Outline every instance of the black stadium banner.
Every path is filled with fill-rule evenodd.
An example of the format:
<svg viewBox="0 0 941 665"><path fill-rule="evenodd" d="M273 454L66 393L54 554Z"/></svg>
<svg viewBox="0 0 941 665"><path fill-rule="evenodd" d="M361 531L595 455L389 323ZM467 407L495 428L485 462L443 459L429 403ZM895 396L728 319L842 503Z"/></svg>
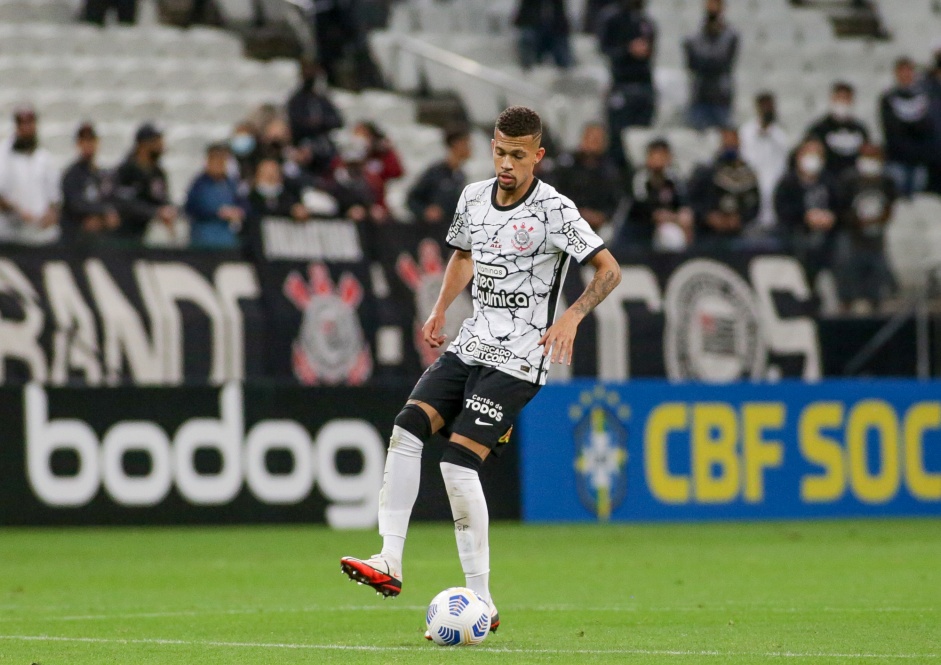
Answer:
<svg viewBox="0 0 941 665"><path fill-rule="evenodd" d="M208 524L213 523L294 522L327 524L335 528L369 528L375 526L379 487L382 481L387 436L408 391L361 388L309 388L229 382L220 387L55 388L35 383L0 390L0 525ZM483 465L482 478L494 519L514 519L520 516L518 457L510 445L506 454ZM450 520L450 510L438 467L443 448L440 439L430 442L423 458L423 482L414 519Z"/></svg>
<svg viewBox="0 0 941 665"><path fill-rule="evenodd" d="M144 249L4 248L0 257L0 385L17 385L33 379L47 385L140 386L218 385L225 381L265 379L292 385L347 386L411 384L437 355L420 340L420 329L435 300L450 252L442 243L443 229L419 225L392 225L364 228L341 219L303 222L270 217L262 222L246 256L234 253ZM820 318L808 275L799 260L789 255L732 253L706 256L639 252L617 254L624 275L618 288L580 325L573 367L555 367L549 377L583 376L614 380L649 377L716 382L838 376L884 321ZM862 371L876 375L905 376L914 374L913 328L904 326L894 340L900 353L877 355ZM568 304L579 297L593 270L571 263L563 295ZM452 340L461 321L473 311L467 292L448 311L446 332Z"/></svg>

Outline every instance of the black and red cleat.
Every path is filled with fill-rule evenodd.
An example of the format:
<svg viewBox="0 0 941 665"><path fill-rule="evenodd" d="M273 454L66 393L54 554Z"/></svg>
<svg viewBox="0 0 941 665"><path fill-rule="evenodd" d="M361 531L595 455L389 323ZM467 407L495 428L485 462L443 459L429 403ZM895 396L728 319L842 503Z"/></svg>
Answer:
<svg viewBox="0 0 941 665"><path fill-rule="evenodd" d="M352 557L341 557L341 571L353 581L371 587L384 597L396 597L402 590L401 573L395 571L388 561L377 554L367 560L362 560Z"/></svg>

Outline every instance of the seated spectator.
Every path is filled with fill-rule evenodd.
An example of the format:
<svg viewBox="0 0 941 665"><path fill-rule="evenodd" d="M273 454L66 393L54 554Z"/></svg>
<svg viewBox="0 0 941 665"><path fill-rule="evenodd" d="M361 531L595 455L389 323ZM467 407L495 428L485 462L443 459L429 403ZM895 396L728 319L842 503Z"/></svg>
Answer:
<svg viewBox="0 0 941 665"><path fill-rule="evenodd" d="M466 176L462 168L471 155L470 135L466 129L453 129L446 134L447 155L444 160L430 166L413 186L407 195L407 205L417 221L429 224L450 224L466 183Z"/></svg>
<svg viewBox="0 0 941 665"><path fill-rule="evenodd" d="M782 232L787 234L799 256L813 269L831 267L836 234L837 206L836 184L825 170L825 147L815 138L808 138L797 149L793 166L784 177L776 190L775 204L778 221Z"/></svg>
<svg viewBox="0 0 941 665"><path fill-rule="evenodd" d="M929 190L934 193L941 194L941 39L934 46L932 55L933 59L925 79L925 85L931 101L930 111L932 122L934 142L933 157L929 166Z"/></svg>
<svg viewBox="0 0 941 665"><path fill-rule="evenodd" d="M233 175L244 181L250 180L254 173L256 164L260 157L260 148L257 134L253 125L248 121L237 123L229 140L229 148L235 164Z"/></svg>
<svg viewBox="0 0 941 665"><path fill-rule="evenodd" d="M828 114L813 124L807 131L807 135L816 139L824 145L826 153L826 173L835 180L847 169L852 168L855 164L862 146L869 141L870 134L864 124L854 117L853 112L855 93L853 86L845 82L837 82L832 87L830 105Z"/></svg>
<svg viewBox="0 0 941 665"><path fill-rule="evenodd" d="M723 15L724 7L723 0L705 0L706 18L699 32L686 38L683 45L691 83L689 115L688 120L690 126L698 130L727 127L730 123L734 89L733 72L737 57L739 38L738 33L726 23Z"/></svg>
<svg viewBox="0 0 941 665"><path fill-rule="evenodd" d="M894 291L895 281L885 255L885 231L892 218L896 192L894 180L885 174L884 152L877 146L867 143L862 149L855 168L847 171L839 185L839 221L847 240L839 253L837 275L841 298L850 311L863 314L878 307L887 293Z"/></svg>
<svg viewBox="0 0 941 665"><path fill-rule="evenodd" d="M377 223L389 222L389 214L385 205L378 202L374 175L368 171L368 145L362 136L354 135L341 151L341 166L334 171L334 188L336 197L343 209L346 217L357 222L371 221Z"/></svg>
<svg viewBox="0 0 941 665"><path fill-rule="evenodd" d="M269 157L264 157L258 162L248 197L249 208L252 215L259 218L267 216L290 217L299 221L306 220L309 216L307 210L301 202L300 192L291 186L286 186L281 167L276 159Z"/></svg>
<svg viewBox="0 0 941 665"><path fill-rule="evenodd" d="M39 146L36 111L30 106L19 106L13 112L15 127L14 136L0 147L0 242L5 241L31 245L41 245L53 243L59 238L59 207L61 199L60 176L48 151Z"/></svg>
<svg viewBox="0 0 941 665"><path fill-rule="evenodd" d="M741 235L746 226L756 220L760 210L760 195L757 174L742 160L737 130L724 128L721 133L721 147L713 164L698 167L691 178L689 192L691 206L694 210L697 229L697 241L708 245L722 243Z"/></svg>
<svg viewBox="0 0 941 665"><path fill-rule="evenodd" d="M688 207L684 183L672 167L673 157L670 145L666 140L658 139L651 142L647 147L645 166L636 173L633 180L633 200L622 236L627 243L640 242L661 251L680 251L686 249L692 241L694 216L692 209Z"/></svg>
<svg viewBox="0 0 941 665"><path fill-rule="evenodd" d="M221 249L237 247L245 215L245 210L239 191L238 180L228 174L228 162L230 155L228 145L216 143L209 146L206 152L206 160L204 172L196 177L190 187L185 206L185 211L189 218L191 227L190 236L191 246L198 248Z"/></svg>
<svg viewBox="0 0 941 665"><path fill-rule="evenodd" d="M76 133L76 144L79 157L66 170L62 179L62 204L61 225L63 239L67 241L78 239L88 240L108 235L118 228L121 221L113 202L113 182L110 174L99 168L96 162L98 147L98 138L94 127L89 123L82 123Z"/></svg>
<svg viewBox="0 0 941 665"><path fill-rule="evenodd" d="M930 114L930 99L925 87L917 82L914 62L908 57L897 60L895 67L896 85L881 96L880 111L884 137L886 142L887 172L895 181L900 195L906 197L925 190L927 185L929 162L937 158L933 153L935 148L934 128Z"/></svg>
<svg viewBox="0 0 941 665"><path fill-rule="evenodd" d="M622 197L621 175L607 153L607 135L604 127L596 122L585 126L578 150L573 153L565 153L558 158L550 180L564 194L576 197L581 215L596 232L602 231L609 223L617 208Z"/></svg>
<svg viewBox="0 0 941 665"><path fill-rule="evenodd" d="M124 162L119 166L115 174L115 204L122 222L114 234L124 239L141 241L152 219L165 225L171 237L175 237L175 225L178 214L176 207L171 204L167 177L160 163L164 148L162 131L149 122L139 127L135 135L135 146Z"/></svg>
<svg viewBox="0 0 941 665"><path fill-rule="evenodd" d="M385 193L387 183L403 176L405 172L398 154L392 143L375 123L364 121L358 123L353 130L354 135L361 137L366 143L367 151L363 169L372 189L376 204L386 208Z"/></svg>
<svg viewBox="0 0 941 665"><path fill-rule="evenodd" d="M790 147L789 137L777 118L775 96L769 92L763 92L756 96L755 103L757 113L755 118L747 122L740 130L741 152L742 158L754 171L758 177L761 196L761 212L759 216L759 225L761 230L768 231L774 228L776 221L774 206L774 191L786 171Z"/></svg>
<svg viewBox="0 0 941 665"><path fill-rule="evenodd" d="M301 67L301 84L287 102L287 113L289 120L289 140L292 136L295 146L307 152L306 166L314 173L321 173L328 169L336 154L336 150L329 133L341 127L343 122L340 112L327 96L317 88L318 78L321 74L321 69L318 63L306 60Z"/></svg>
<svg viewBox="0 0 941 665"><path fill-rule="evenodd" d="M518 49L520 65L525 71L540 63L548 54L552 57L557 67L565 69L571 67L574 63L569 39L570 27L564 0L519 0L514 23L519 32L518 41Z"/></svg>
<svg viewBox="0 0 941 665"><path fill-rule="evenodd" d="M136 23L137 5L137 0L85 0L82 12L82 20L101 26L105 26L105 20L110 9L114 9L117 21L122 24L130 25Z"/></svg>

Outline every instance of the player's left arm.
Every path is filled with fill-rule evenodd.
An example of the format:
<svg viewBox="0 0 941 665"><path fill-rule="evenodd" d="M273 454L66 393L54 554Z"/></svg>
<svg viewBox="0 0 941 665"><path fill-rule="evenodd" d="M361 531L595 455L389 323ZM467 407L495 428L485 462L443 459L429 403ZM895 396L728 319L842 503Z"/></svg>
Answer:
<svg viewBox="0 0 941 665"><path fill-rule="evenodd" d="M588 261L596 269L593 278L579 298L548 329L538 343L544 347L543 356L551 354L551 362L571 364L574 341L579 323L620 283L621 277L620 266L609 250L603 248Z"/></svg>

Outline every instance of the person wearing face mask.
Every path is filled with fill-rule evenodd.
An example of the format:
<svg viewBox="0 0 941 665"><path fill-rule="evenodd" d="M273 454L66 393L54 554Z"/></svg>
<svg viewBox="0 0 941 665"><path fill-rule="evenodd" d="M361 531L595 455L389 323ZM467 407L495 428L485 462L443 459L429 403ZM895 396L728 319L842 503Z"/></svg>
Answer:
<svg viewBox="0 0 941 665"><path fill-rule="evenodd" d="M894 180L886 175L883 151L878 145L866 144L862 149L854 169L847 171L839 184L839 222L845 230L841 237L837 265L837 280L842 301L851 312L864 313L878 307L884 296L895 289L895 281L885 255L885 231L892 218L897 192Z"/></svg>
<svg viewBox="0 0 941 665"><path fill-rule="evenodd" d="M115 172L115 203L122 221L121 225L114 232L116 238L141 241L152 220L161 223L166 227L171 237L175 236L175 226L179 211L171 204L167 176L160 163L164 148L162 131L152 123L145 123L139 127L135 135L135 144L133 150Z"/></svg>
<svg viewBox="0 0 941 665"><path fill-rule="evenodd" d="M896 85L882 95L880 102L880 113L886 145L887 172L895 181L901 196L908 197L925 189L928 179L928 165L934 158L935 141L933 124L930 114L930 99L925 87L917 83L915 64L910 58L904 57L896 61L895 70Z"/></svg>
<svg viewBox="0 0 941 665"><path fill-rule="evenodd" d="M787 133L777 120L775 96L769 92L763 92L755 97L756 117L745 124L740 132L742 158L755 172L759 180L761 195L761 212L759 216L759 225L761 231L770 231L776 225L776 217L774 209L774 191L787 169L787 162L791 144Z"/></svg>
<svg viewBox="0 0 941 665"><path fill-rule="evenodd" d="M778 221L782 232L787 234L792 245L800 258L812 269L831 268L836 235L836 212L837 200L835 183L825 171L825 149L819 141L809 137L797 148L792 167L781 181L775 193L775 205Z"/></svg>
<svg viewBox="0 0 941 665"><path fill-rule="evenodd" d="M824 144L826 160L825 170L831 178L836 179L846 170L854 166L862 146L869 141L870 133L864 124L854 117L853 108L855 97L855 90L851 84L844 82L837 82L832 86L829 110L825 116L810 126L806 134Z"/></svg>
<svg viewBox="0 0 941 665"><path fill-rule="evenodd" d="M260 156L258 140L255 128L250 122L241 122L236 125L228 141L228 145L233 164L230 165L231 175L237 176L242 181L250 180L254 173L255 167Z"/></svg>
<svg viewBox="0 0 941 665"><path fill-rule="evenodd" d="M706 16L700 32L686 38L683 44L691 85L688 121L690 126L700 131L709 128L720 128L729 126L734 93L733 72L738 52L739 37L737 32L725 22L723 0L706 0L705 5Z"/></svg>
<svg viewBox="0 0 941 665"><path fill-rule="evenodd" d="M728 128L721 131L721 146L715 161L711 164L698 167L690 180L690 202L695 214L698 242L707 246L729 246L730 240L740 237L746 226L754 222L760 211L760 193L757 175L742 159L737 130Z"/></svg>
<svg viewBox="0 0 941 665"><path fill-rule="evenodd" d="M648 127L652 125L656 109L656 97L653 82L653 64L656 52L657 32L656 24L645 11L646 0L621 0L599 18L599 48L609 60L612 80L612 86L606 101L610 141L608 147L609 154L621 172L629 172L629 163L623 147L622 136L624 129L631 127Z"/></svg>
<svg viewBox="0 0 941 665"><path fill-rule="evenodd" d="M32 245L41 245L53 243L60 237L59 212L61 197L59 174L53 163L51 155L39 145L36 112L30 105L15 108L13 116L15 127L14 135L0 147L0 242L10 242Z"/></svg>
<svg viewBox="0 0 941 665"><path fill-rule="evenodd" d="M310 216L300 199L300 194L294 187L286 186L280 164L273 158L265 157L258 162L248 197L248 206L252 218L258 220L265 217L287 217L299 221L306 221Z"/></svg>
<svg viewBox="0 0 941 665"><path fill-rule="evenodd" d="M309 152L311 169L327 168L338 152L330 137L330 132L343 126L343 119L338 109L326 95L319 89L318 81L323 73L317 61L304 61L301 66L301 83L298 89L292 94L287 103L287 112L289 124L290 136L295 146Z"/></svg>

